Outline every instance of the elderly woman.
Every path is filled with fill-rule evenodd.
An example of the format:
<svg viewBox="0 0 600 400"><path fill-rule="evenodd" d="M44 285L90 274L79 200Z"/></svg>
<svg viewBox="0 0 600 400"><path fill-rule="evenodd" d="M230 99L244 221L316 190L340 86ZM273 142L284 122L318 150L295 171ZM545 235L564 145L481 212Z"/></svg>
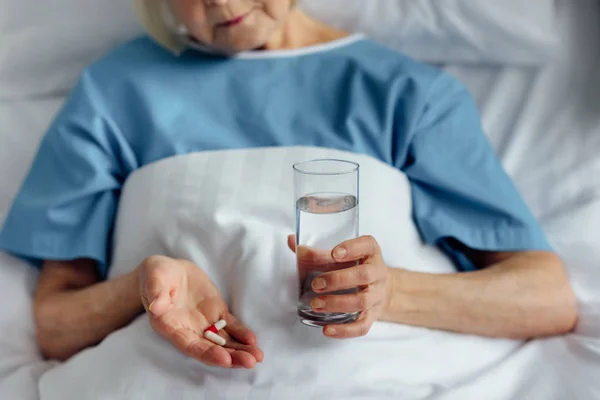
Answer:
<svg viewBox="0 0 600 400"><path fill-rule="evenodd" d="M443 250L461 273L439 276L386 267L375 238L363 237L340 244L332 253L337 261L360 260L360 266L326 273L313 281L313 289L321 295L311 303L317 311L360 311L360 317L354 323L324 326L323 334L341 340L366 334L377 320L494 337L528 338L569 332L576 321L575 301L564 268L497 159L483 133L473 101L458 82L442 72L376 44L359 35L351 35L318 22L295 8L292 0L140 0L137 6L152 35L124 44L88 68L47 133L0 235L0 248L42 267L34 300L38 343L46 357L63 360L102 340L146 311L152 327L186 355L213 366L251 368L264 357L254 333L234 316L199 264L152 254L133 273L105 281L111 258L110 240L121 187L131 173L145 165L176 155L218 149L301 145L322 146L370 155L404 172L411 182L414 221L424 241ZM202 337L202 331L220 317L229 323L221 333L227 340L226 347L217 346ZM342 282L363 288L359 293L341 296L331 295Z"/></svg>

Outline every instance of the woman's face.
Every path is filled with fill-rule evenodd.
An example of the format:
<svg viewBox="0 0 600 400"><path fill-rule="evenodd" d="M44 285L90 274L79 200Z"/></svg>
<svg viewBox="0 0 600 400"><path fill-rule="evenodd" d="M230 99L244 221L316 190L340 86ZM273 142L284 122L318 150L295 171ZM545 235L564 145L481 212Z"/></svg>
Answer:
<svg viewBox="0 0 600 400"><path fill-rule="evenodd" d="M264 46L281 28L286 21L292 4L292 0L170 0L176 18L186 26L190 34L202 43L227 51L239 52L251 50Z"/></svg>

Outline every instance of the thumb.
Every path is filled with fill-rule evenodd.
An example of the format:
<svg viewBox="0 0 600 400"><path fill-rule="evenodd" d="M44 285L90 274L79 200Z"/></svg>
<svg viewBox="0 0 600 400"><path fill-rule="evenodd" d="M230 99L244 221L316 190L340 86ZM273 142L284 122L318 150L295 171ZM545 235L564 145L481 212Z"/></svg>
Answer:
<svg viewBox="0 0 600 400"><path fill-rule="evenodd" d="M176 294L177 288L169 283L167 277L163 276L161 268L157 268L147 274L143 283L141 292L142 296L142 300L148 312L157 317L164 315L172 307L172 299Z"/></svg>
<svg viewBox="0 0 600 400"><path fill-rule="evenodd" d="M168 293L168 291L163 291L156 297L151 299L148 307L148 311L154 316L159 317L165 314L171 307L171 298Z"/></svg>
<svg viewBox="0 0 600 400"><path fill-rule="evenodd" d="M296 236L294 235L288 235L288 246L292 252L295 252L296 250Z"/></svg>

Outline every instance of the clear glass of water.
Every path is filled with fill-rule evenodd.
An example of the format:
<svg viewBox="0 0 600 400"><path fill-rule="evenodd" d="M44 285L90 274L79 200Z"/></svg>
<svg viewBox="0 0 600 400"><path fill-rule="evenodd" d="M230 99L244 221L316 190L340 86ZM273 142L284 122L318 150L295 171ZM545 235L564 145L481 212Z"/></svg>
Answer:
<svg viewBox="0 0 600 400"><path fill-rule="evenodd" d="M318 296L312 289L312 281L325 272L348 268L358 263L335 263L331 257L332 250L341 242L358 237L359 205L359 164L349 161L329 159L319 159L294 164L294 177L296 212L296 254L299 284L298 315L303 324L316 327L320 327L330 324L342 324L356 321L358 312L348 313L327 313L314 311L310 305L311 300ZM326 294L338 295L358 292L358 287Z"/></svg>

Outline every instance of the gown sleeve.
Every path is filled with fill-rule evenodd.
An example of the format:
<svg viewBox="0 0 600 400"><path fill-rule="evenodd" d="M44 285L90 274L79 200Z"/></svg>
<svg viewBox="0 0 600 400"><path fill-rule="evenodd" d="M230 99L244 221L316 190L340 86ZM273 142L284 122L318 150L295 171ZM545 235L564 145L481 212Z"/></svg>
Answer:
<svg viewBox="0 0 600 400"><path fill-rule="evenodd" d="M110 263L111 235L121 187L127 173L135 163L133 152L112 118L105 100L90 74L84 73L74 90L45 135L27 175L11 207L0 235L0 249L29 261L38 266L45 260L61 261L85 258L95 260L100 276L105 276Z"/></svg>
<svg viewBox="0 0 600 400"><path fill-rule="evenodd" d="M465 255L452 244L456 240L472 249L488 251L517 251L530 250L551 251L551 247L541 227L528 208L511 179L503 168L494 150L483 131L477 107L469 93L458 81L449 75L443 74L431 87L426 105L409 144L403 170L410 180L413 199L413 217L424 242L438 246L450 256L461 271L470 271L476 268Z"/></svg>

